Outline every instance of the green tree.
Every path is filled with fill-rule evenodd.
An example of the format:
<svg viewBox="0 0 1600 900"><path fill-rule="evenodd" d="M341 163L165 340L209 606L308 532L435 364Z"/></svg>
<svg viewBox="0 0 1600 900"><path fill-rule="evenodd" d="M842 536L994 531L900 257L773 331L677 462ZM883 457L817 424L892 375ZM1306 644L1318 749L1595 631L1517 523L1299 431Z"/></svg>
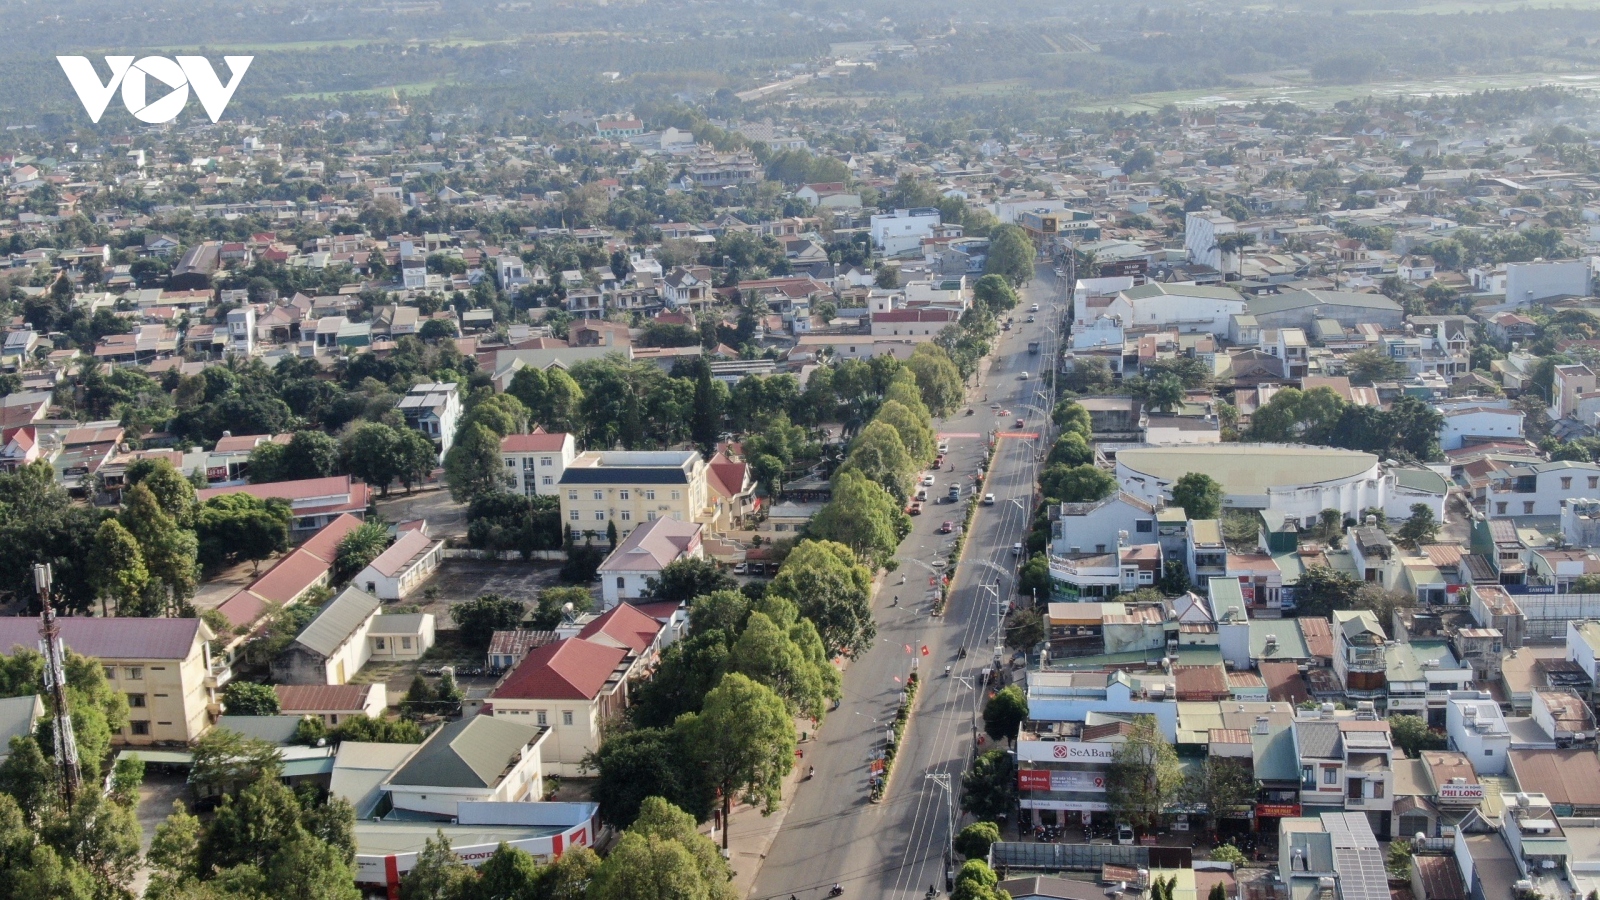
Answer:
<svg viewBox="0 0 1600 900"><path fill-rule="evenodd" d="M990 248L985 264L985 274L1001 275L1011 286L1019 286L1032 279L1035 254L1035 248L1026 232L1016 225L1002 225L991 232Z"/></svg>
<svg viewBox="0 0 1600 900"><path fill-rule="evenodd" d="M658 578L646 579L647 591L652 598L663 601L686 603L697 597L719 591L737 588L737 582L722 569L714 560L702 558L685 558L673 562L663 567Z"/></svg>
<svg viewBox="0 0 1600 900"><path fill-rule="evenodd" d="M462 641L474 649L485 650L495 630L512 630L519 627L526 613L526 606L522 601L495 594L484 594L472 600L454 605L450 611L451 618L460 631Z"/></svg>
<svg viewBox="0 0 1600 900"><path fill-rule="evenodd" d="M340 445L341 468L377 489L386 497L390 485L396 480L400 437L396 430L377 421L362 424L346 435Z"/></svg>
<svg viewBox="0 0 1600 900"><path fill-rule="evenodd" d="M720 630L702 630L695 626L689 637L675 642L663 652L652 678L636 685L628 713L631 724L639 728L670 728L683 715L699 712L708 693L721 680L729 652L730 635Z"/></svg>
<svg viewBox="0 0 1600 900"><path fill-rule="evenodd" d="M717 384L712 380L710 364L702 357L697 361L691 428L692 439L707 453L716 446L721 429L723 415L722 400L726 390L719 392Z"/></svg>
<svg viewBox="0 0 1600 900"><path fill-rule="evenodd" d="M1145 384L1145 400L1150 407L1163 413L1169 413L1182 408L1186 397L1183 385L1179 379L1171 375L1163 374L1150 379Z"/></svg>
<svg viewBox="0 0 1600 900"><path fill-rule="evenodd" d="M1014 739L1021 724L1027 720L1029 712L1028 703L1019 686L1011 685L998 692L988 700L984 707L983 714L985 731L991 739L1009 741Z"/></svg>
<svg viewBox="0 0 1600 900"><path fill-rule="evenodd" d="M330 733L330 737L335 743L347 741L373 743L417 744L422 742L425 736L420 727L414 722L401 719L373 718L360 714L343 719Z"/></svg>
<svg viewBox="0 0 1600 900"><path fill-rule="evenodd" d="M389 530L378 522L366 522L342 537L336 548L334 575L336 583L341 583L353 577L380 555L390 544Z"/></svg>
<svg viewBox="0 0 1600 900"><path fill-rule="evenodd" d="M150 579L138 541L116 519L112 518L102 522L97 532L88 562L90 577L96 593L101 599L102 615L106 615L105 600L114 601L118 610L136 605L146 589Z"/></svg>
<svg viewBox="0 0 1600 900"><path fill-rule="evenodd" d="M1427 750L1445 750L1446 742L1443 736L1431 730L1425 720L1418 716L1403 714L1397 714L1387 717L1395 745L1406 753L1412 759L1420 758L1420 752Z"/></svg>
<svg viewBox="0 0 1600 900"><path fill-rule="evenodd" d="M1033 554L1019 570L1017 581L1017 592L1025 596L1050 598L1052 586L1049 571L1049 562L1048 555L1042 552Z"/></svg>
<svg viewBox="0 0 1600 900"><path fill-rule="evenodd" d="M197 525L199 557L208 565L220 565L231 560L250 561L258 571L260 561L288 550L290 528L294 517L289 502L278 498L261 499L242 492L225 494L211 498L200 508Z"/></svg>
<svg viewBox="0 0 1600 900"><path fill-rule="evenodd" d="M1216 829L1220 817L1253 802L1258 792L1258 786L1248 767L1241 762L1228 758L1211 756L1184 782L1179 796L1187 807L1204 809L1211 829Z"/></svg>
<svg viewBox="0 0 1600 900"><path fill-rule="evenodd" d="M915 375L923 402L932 415L941 417L953 412L962 399L964 384L960 373L947 351L935 343L922 343L917 345L906 365Z"/></svg>
<svg viewBox="0 0 1600 900"><path fill-rule="evenodd" d="M909 516L892 495L860 471L842 471L834 478L832 498L808 523L808 534L815 539L835 542L848 546L862 559L880 566L895 554L901 541L910 530Z"/></svg>
<svg viewBox="0 0 1600 900"><path fill-rule="evenodd" d="M458 432L456 440L446 455L445 464L445 476L453 498L458 502L469 502L480 496L505 489L507 480L500 454L500 437L484 425L468 421Z"/></svg>
<svg viewBox="0 0 1600 900"><path fill-rule="evenodd" d="M1321 565L1308 567L1295 582L1296 615L1329 618L1333 611L1352 608L1360 582L1343 572Z"/></svg>
<svg viewBox="0 0 1600 900"><path fill-rule="evenodd" d="M452 851L448 840L441 831L436 838L428 838L413 867L403 878L401 884L401 900L464 900L470 887L474 885L478 874Z"/></svg>
<svg viewBox="0 0 1600 900"><path fill-rule="evenodd" d="M1116 479L1109 473L1092 465L1068 466L1058 464L1047 467L1040 476L1040 487L1047 501L1076 503L1097 501L1111 495L1117 488Z"/></svg>
<svg viewBox="0 0 1600 900"><path fill-rule="evenodd" d="M1051 412L1052 420L1062 433L1063 438L1069 434L1077 434L1085 444L1092 443L1093 435L1092 419L1088 411L1082 404L1071 398L1061 398Z"/></svg>
<svg viewBox="0 0 1600 900"><path fill-rule="evenodd" d="M764 814L770 814L779 804L783 779L792 770L797 737L785 702L768 688L739 673L728 673L705 698L701 712L684 716L677 725L695 749L695 756L709 783L715 786L722 800L723 848L728 847L728 824L735 796L752 805L760 804Z"/></svg>
<svg viewBox="0 0 1600 900"><path fill-rule="evenodd" d="M265 741L245 736L225 728L214 728L195 743L193 750L193 760L189 782L202 797L233 793L248 785L265 780L275 781L282 771L282 755L277 747Z"/></svg>
<svg viewBox="0 0 1600 900"><path fill-rule="evenodd" d="M277 715L281 708L276 693L272 686L236 680L229 683L224 691L223 698L228 714L246 716L264 716Z"/></svg>
<svg viewBox="0 0 1600 900"><path fill-rule="evenodd" d="M1016 804L1016 770L1013 758L1004 750L993 749L979 754L962 778L961 808L978 818L993 820L1013 815Z"/></svg>
<svg viewBox="0 0 1600 900"><path fill-rule="evenodd" d="M876 420L866 426L852 443L849 454L839 472L853 471L859 472L870 480L888 488L902 504L909 499L918 467L895 428L886 422Z"/></svg>
<svg viewBox="0 0 1600 900"><path fill-rule="evenodd" d="M890 425L899 436L907 454L915 467L927 466L936 457L937 439L925 411L920 408L916 411L897 400L889 399L881 405L873 421Z"/></svg>
<svg viewBox="0 0 1600 900"><path fill-rule="evenodd" d="M288 471L284 461L287 454L287 446L273 441L265 441L253 447L249 454L245 474L250 483L257 484L272 483L289 479Z"/></svg>
<svg viewBox="0 0 1600 900"><path fill-rule="evenodd" d="M1135 717L1132 730L1122 744L1118 745L1107 773L1107 804L1115 819L1137 826L1151 827L1177 797L1184 779L1173 747L1160 731L1154 716L1140 715Z"/></svg>
<svg viewBox="0 0 1600 900"><path fill-rule="evenodd" d="M751 613L740 636L730 649L725 671L740 673L769 688L786 702L792 714L820 720L824 717L827 703L840 697L839 674L830 663L815 628L809 621L801 620L793 603L780 597L768 597L761 603L764 610Z"/></svg>
<svg viewBox="0 0 1600 900"><path fill-rule="evenodd" d="M195 489L188 479L166 459L140 459L130 464L124 474L126 485L142 485L151 491L160 507L180 528L193 527L197 505Z"/></svg>
<svg viewBox="0 0 1600 900"><path fill-rule="evenodd" d="M974 301L985 305L991 315L997 316L1014 308L1019 302L1018 295L1005 276L998 274L985 274L974 283Z"/></svg>
<svg viewBox="0 0 1600 900"><path fill-rule="evenodd" d="M155 494L143 483L125 492L120 522L139 543L146 567L153 580L170 589L179 600L192 596L198 581L197 563L198 547L194 532L182 527L160 505Z"/></svg>
<svg viewBox="0 0 1600 900"><path fill-rule="evenodd" d="M593 595L587 587L577 586L553 586L541 590L537 599L537 605L531 623L534 628L540 630L553 630L565 619L569 610L573 616L579 616L591 610L594 605Z"/></svg>
<svg viewBox="0 0 1600 900"><path fill-rule="evenodd" d="M1407 371L1404 364L1383 352L1372 350L1360 350L1352 353L1346 358L1346 368L1352 383L1359 385L1370 385L1378 382L1391 381L1404 377Z"/></svg>
<svg viewBox="0 0 1600 900"><path fill-rule="evenodd" d="M390 461L392 477L402 485L408 493L427 480L438 466L438 451L430 439L417 430L406 428L395 432L395 441Z"/></svg>
<svg viewBox="0 0 1600 900"><path fill-rule="evenodd" d="M691 748L684 744L684 735L668 728L641 728L612 735L603 741L599 749L585 758L584 769L597 775L592 799L600 805L602 817L615 828L626 829L637 819L648 797L658 797L689 813L697 821L709 817L715 805L715 798L693 765Z"/></svg>
<svg viewBox="0 0 1600 900"><path fill-rule="evenodd" d="M1189 472L1180 477L1171 487L1172 505L1183 508L1189 520L1217 519L1220 515L1223 496L1221 485L1209 476L1202 473Z"/></svg>
<svg viewBox="0 0 1600 900"><path fill-rule="evenodd" d="M1046 460L1047 467L1058 465L1069 467L1092 465L1095 460L1095 451L1078 432L1065 432L1057 439Z"/></svg>
<svg viewBox="0 0 1600 900"><path fill-rule="evenodd" d="M1410 515L1397 530L1396 535L1402 542L1414 549L1419 549L1423 545L1434 541L1440 525L1428 504L1417 503L1410 506Z"/></svg>
<svg viewBox="0 0 1600 900"><path fill-rule="evenodd" d="M327 477L337 474L339 463L339 448L337 442L325 432L304 430L295 432L286 447L282 461L283 469L288 479L307 479Z"/></svg>
<svg viewBox="0 0 1600 900"><path fill-rule="evenodd" d="M803 616L815 625L830 658L840 655L852 657L869 649L877 634L869 603L871 573L856 561L854 553L844 545L829 541L804 540L792 550L769 587L770 593L793 601Z"/></svg>
<svg viewBox="0 0 1600 900"><path fill-rule="evenodd" d="M950 895L951 900L1009 900L1009 894L998 887L998 877L983 859L969 859L964 863L957 876Z"/></svg>
<svg viewBox="0 0 1600 900"><path fill-rule="evenodd" d="M968 859L986 859L992 845L1002 839L998 824L991 821L978 821L965 826L958 834L954 840L956 852Z"/></svg>

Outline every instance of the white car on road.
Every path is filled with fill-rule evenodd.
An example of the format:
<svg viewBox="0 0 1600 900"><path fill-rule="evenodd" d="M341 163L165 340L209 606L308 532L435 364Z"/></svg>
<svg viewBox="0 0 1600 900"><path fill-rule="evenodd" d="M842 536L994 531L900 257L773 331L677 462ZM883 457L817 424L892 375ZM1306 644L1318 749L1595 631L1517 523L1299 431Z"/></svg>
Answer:
<svg viewBox="0 0 1600 900"><path fill-rule="evenodd" d="M936 480L935 476L931 474L927 474L923 478L921 482L924 486L932 486L935 484Z"/></svg>

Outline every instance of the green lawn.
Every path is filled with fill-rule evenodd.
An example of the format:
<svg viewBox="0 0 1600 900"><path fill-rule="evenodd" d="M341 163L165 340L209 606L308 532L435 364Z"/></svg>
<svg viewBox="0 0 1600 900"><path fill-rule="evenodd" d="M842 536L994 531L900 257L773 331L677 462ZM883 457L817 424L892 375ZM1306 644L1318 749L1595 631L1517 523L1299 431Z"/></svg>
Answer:
<svg viewBox="0 0 1600 900"><path fill-rule="evenodd" d="M356 96L387 95L392 91L403 95L428 93L444 82L429 81L343 91L330 91L301 93L285 95L284 99L294 100L311 99L331 99L347 95Z"/></svg>

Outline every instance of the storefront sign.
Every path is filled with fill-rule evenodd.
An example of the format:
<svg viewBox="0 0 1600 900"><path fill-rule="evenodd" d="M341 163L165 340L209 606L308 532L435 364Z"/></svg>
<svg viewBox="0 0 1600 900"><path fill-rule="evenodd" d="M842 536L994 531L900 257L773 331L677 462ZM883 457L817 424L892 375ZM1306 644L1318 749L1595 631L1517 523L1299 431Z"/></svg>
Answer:
<svg viewBox="0 0 1600 900"><path fill-rule="evenodd" d="M1108 764L1114 760L1115 745L1074 742L1070 741L1053 742L1037 741L1020 741L1017 747L1017 757L1019 761L1034 762L1048 761L1067 762L1101 763Z"/></svg>
<svg viewBox="0 0 1600 900"><path fill-rule="evenodd" d="M1067 801L1036 799L1022 799L1019 804L1022 809L1088 812L1106 812L1109 808L1106 803L1097 801Z"/></svg>
<svg viewBox="0 0 1600 900"><path fill-rule="evenodd" d="M1271 817L1276 818L1299 817L1301 813L1301 805L1296 803L1258 803L1255 807L1256 817Z"/></svg>
<svg viewBox="0 0 1600 900"><path fill-rule="evenodd" d="M1437 799L1441 801L1479 802L1485 798L1485 787L1481 784L1458 784L1446 783L1438 786Z"/></svg>
<svg viewBox="0 0 1600 900"><path fill-rule="evenodd" d="M1104 792L1106 788L1106 780L1104 774L1095 772L1059 770L1035 770L1023 769L1018 772L1018 790L1028 790L1062 792Z"/></svg>

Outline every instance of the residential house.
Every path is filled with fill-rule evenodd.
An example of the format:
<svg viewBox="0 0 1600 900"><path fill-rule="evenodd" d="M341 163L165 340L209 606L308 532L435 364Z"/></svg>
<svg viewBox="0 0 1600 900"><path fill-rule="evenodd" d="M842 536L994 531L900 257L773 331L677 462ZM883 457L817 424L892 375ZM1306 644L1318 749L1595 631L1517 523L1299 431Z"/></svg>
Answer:
<svg viewBox="0 0 1600 900"><path fill-rule="evenodd" d="M707 466L702 456L696 451L591 451L576 455L559 480L563 524L574 533L605 534L611 524L624 536L640 525L663 517L710 525L718 520L720 499L714 498L708 485Z"/></svg>
<svg viewBox="0 0 1600 900"><path fill-rule="evenodd" d="M576 455L574 438L568 433L548 433L537 427L532 434L515 434L504 437L501 442L501 456L506 466L507 475L512 478L512 491L529 497L537 495L554 496L559 494L561 477Z"/></svg>
<svg viewBox="0 0 1600 900"><path fill-rule="evenodd" d="M579 775L585 758L600 745L602 725L626 708L628 679L636 656L629 650L575 637L546 644L531 651L490 691L486 706L495 718L550 729L543 751L548 772L568 776Z"/></svg>
<svg viewBox="0 0 1600 900"><path fill-rule="evenodd" d="M393 543L354 577L353 583L364 587L365 591L383 600L401 600L428 578L439 566L444 551L444 541L432 538L423 530L402 531Z"/></svg>
<svg viewBox="0 0 1600 900"><path fill-rule="evenodd" d="M604 608L609 609L622 602L643 599L648 596L650 581L658 578L666 566L683 559L700 559L704 557L703 536L705 526L692 522L683 522L673 518L661 518L646 522L631 531L600 565L597 573L601 581Z"/></svg>
<svg viewBox="0 0 1600 900"><path fill-rule="evenodd" d="M1600 464L1562 460L1553 462L1533 462L1523 465L1516 465L1491 474L1486 497L1486 511L1492 516L1543 516L1558 517L1562 514L1564 500L1600 496Z"/></svg>
<svg viewBox="0 0 1600 900"><path fill-rule="evenodd" d="M435 617L430 613L394 613L376 616L367 631L367 638L370 645L370 660L389 661L402 661L419 659L434 645L436 637Z"/></svg>
<svg viewBox="0 0 1600 900"><path fill-rule="evenodd" d="M346 684L371 657L371 644L368 639L368 632L381 607L381 602L377 597L351 585L333 599L306 627L272 665L273 677L283 684Z"/></svg>
<svg viewBox="0 0 1600 900"><path fill-rule="evenodd" d="M458 814L458 804L466 802L510 803L539 800L544 794L542 749L551 729L491 715L475 715L447 723L429 736L384 784L395 810L453 820Z"/></svg>
<svg viewBox="0 0 1600 900"><path fill-rule="evenodd" d="M291 527L291 537L302 537L319 531L343 514L364 520L371 497L369 486L346 475L312 479L200 489L196 493L197 501L203 504L211 498L233 493L245 493L260 499L280 498L289 501L294 517Z"/></svg>
<svg viewBox="0 0 1600 900"><path fill-rule="evenodd" d="M1395 752L1391 740L1389 722L1377 718L1370 702L1362 702L1355 711L1335 711L1332 704L1323 704L1318 711L1297 714L1293 723L1296 750L1301 764L1301 803L1306 812L1343 812L1364 813L1376 834L1386 838L1390 832L1390 815L1394 805L1392 785Z"/></svg>
<svg viewBox="0 0 1600 900"><path fill-rule="evenodd" d="M450 449L456 432L461 409L458 384L452 383L425 383L416 385L398 402L397 407L405 418L407 425L429 437L438 449L441 463Z"/></svg>

